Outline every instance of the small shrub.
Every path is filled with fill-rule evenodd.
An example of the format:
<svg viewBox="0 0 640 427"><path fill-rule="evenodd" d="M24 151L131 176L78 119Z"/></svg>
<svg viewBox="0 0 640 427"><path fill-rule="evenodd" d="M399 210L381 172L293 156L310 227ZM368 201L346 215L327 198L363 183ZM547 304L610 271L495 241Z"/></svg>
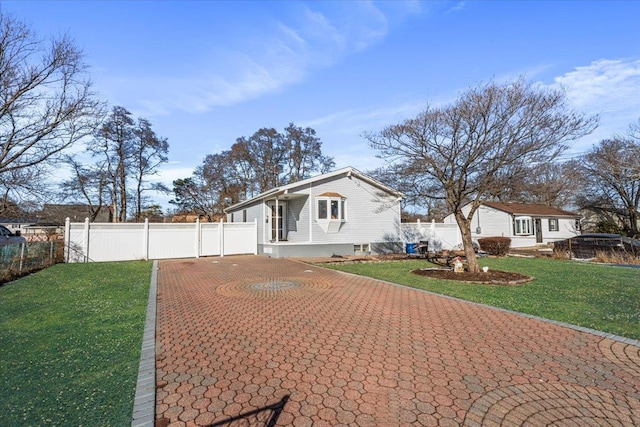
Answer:
<svg viewBox="0 0 640 427"><path fill-rule="evenodd" d="M553 252L553 257L560 260L567 260L571 259L571 255L568 249L564 248L554 247Z"/></svg>
<svg viewBox="0 0 640 427"><path fill-rule="evenodd" d="M499 256L505 256L509 251L510 247L511 239L507 237L489 237L477 239L481 249L490 255Z"/></svg>

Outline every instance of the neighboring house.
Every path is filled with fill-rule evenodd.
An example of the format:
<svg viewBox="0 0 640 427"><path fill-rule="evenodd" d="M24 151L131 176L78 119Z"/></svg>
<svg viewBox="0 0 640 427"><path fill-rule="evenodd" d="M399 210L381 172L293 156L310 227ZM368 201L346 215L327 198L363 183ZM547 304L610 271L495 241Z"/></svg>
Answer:
<svg viewBox="0 0 640 427"><path fill-rule="evenodd" d="M258 253L274 257L351 255L355 254L388 252L389 247L398 248L400 221L400 204L403 194L362 173L350 166L335 171L269 190L251 199L236 204L225 209L228 222L258 222Z"/></svg>
<svg viewBox="0 0 640 427"><path fill-rule="evenodd" d="M585 208L580 209L581 219L581 230L584 232L597 232L616 233L630 227L631 222L629 218L629 213L623 209L602 208L595 206ZM636 226L640 230L640 211L636 214L638 218ZM612 229L600 229L604 224L605 228L608 224L620 230Z"/></svg>
<svg viewBox="0 0 640 427"><path fill-rule="evenodd" d="M580 215L545 205L531 204L488 202L483 202L474 215L471 229L474 240L485 237L503 236L511 238L511 247L530 247L545 244L579 235L579 221ZM451 214L444 218L444 223L456 223L454 215ZM463 213L468 214L470 210L469 204L463 208Z"/></svg>
<svg viewBox="0 0 640 427"><path fill-rule="evenodd" d="M3 225L13 233L19 232L19 234L24 234L27 227L38 222L37 218L0 218L0 224Z"/></svg>
<svg viewBox="0 0 640 427"><path fill-rule="evenodd" d="M201 222L209 222L206 216L198 214L192 213L181 213L179 214L172 215L171 219L171 223L194 223L198 220ZM214 217L214 219L221 220L223 217L217 218ZM218 221L213 221L216 222Z"/></svg>

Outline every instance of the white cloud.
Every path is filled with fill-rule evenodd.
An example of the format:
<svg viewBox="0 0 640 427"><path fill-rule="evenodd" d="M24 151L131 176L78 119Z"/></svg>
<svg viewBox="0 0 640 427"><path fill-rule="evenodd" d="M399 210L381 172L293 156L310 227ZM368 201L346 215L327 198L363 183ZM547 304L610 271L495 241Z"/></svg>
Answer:
<svg viewBox="0 0 640 427"><path fill-rule="evenodd" d="M466 1L458 1L460 2L456 2L449 10L450 11L454 11L463 10L466 6Z"/></svg>
<svg viewBox="0 0 640 427"><path fill-rule="evenodd" d="M573 70L555 78L553 86L565 88L569 102L576 110L589 114L600 114L600 124L597 130L590 135L576 142L574 149L578 151L587 149L600 140L626 131L629 125L640 117L640 59L603 59L595 61L588 65L577 67Z"/></svg>
<svg viewBox="0 0 640 427"><path fill-rule="evenodd" d="M587 66L582 66L555 79L555 83L565 88L569 99L576 107L592 109L600 105L602 110L626 110L630 108L637 108L640 104L640 60L626 60L622 59L614 60L602 59L591 63Z"/></svg>
<svg viewBox="0 0 640 427"><path fill-rule="evenodd" d="M307 7L297 9L297 15L287 21L273 22L263 31L248 38L233 50L213 47L216 52L193 59L191 66L185 66L189 74L160 75L153 77L118 79L109 78L108 86L125 96L137 98L141 108L153 115L165 115L176 109L191 112L201 113L216 107L236 104L268 94L277 92L288 86L300 83L316 70L332 66L343 58L371 46L386 36L388 32L388 23L383 12L370 2L333 3L326 11L317 10L324 5L312 3Z"/></svg>
<svg viewBox="0 0 640 427"><path fill-rule="evenodd" d="M426 102L422 101L415 102L407 102L371 109L347 110L335 113L322 117L303 122L302 126L315 128L323 126L332 128L335 132L343 134L360 134L365 131L378 129L384 126L394 124L403 120L413 117L426 107Z"/></svg>
<svg viewBox="0 0 640 427"><path fill-rule="evenodd" d="M177 162L170 162L170 163L163 165L160 169L157 175L153 177L152 181L162 183L166 185L171 188L173 181L177 179L186 178L192 176L194 169L193 167L186 167Z"/></svg>

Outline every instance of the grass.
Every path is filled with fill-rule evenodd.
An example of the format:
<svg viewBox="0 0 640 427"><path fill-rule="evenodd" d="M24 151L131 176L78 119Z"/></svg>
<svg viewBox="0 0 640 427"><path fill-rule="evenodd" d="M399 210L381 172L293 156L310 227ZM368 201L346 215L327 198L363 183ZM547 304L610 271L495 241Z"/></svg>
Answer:
<svg viewBox="0 0 640 427"><path fill-rule="evenodd" d="M50 426L130 426L151 273L151 263L137 261L117 263L60 264L0 287L0 411L0 424L8 426L45 425Z"/></svg>
<svg viewBox="0 0 640 427"><path fill-rule="evenodd" d="M569 323L635 339L640 339L640 269L619 267L540 258L533 259L517 258L488 258L480 260L480 265L494 269L516 272L535 277L535 281L519 286L495 286L431 279L412 274L409 270L431 266L426 261L418 260L390 262L330 265L330 268L384 280L459 298L550 319Z"/></svg>

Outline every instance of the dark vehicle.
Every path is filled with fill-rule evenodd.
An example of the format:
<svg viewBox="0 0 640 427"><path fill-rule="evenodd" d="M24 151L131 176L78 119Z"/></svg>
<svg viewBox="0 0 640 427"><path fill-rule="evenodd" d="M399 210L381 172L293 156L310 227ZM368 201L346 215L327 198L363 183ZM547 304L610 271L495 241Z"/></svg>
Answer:
<svg viewBox="0 0 640 427"><path fill-rule="evenodd" d="M640 240L634 239L618 234L592 233L580 235L565 240L554 242L554 252L563 253L578 258L591 258L596 257L598 253L614 253L627 254L635 256L640 256Z"/></svg>
<svg viewBox="0 0 640 427"><path fill-rule="evenodd" d="M0 225L0 247L13 244L25 243L26 239L21 236L19 232L13 233L8 229L4 226Z"/></svg>

